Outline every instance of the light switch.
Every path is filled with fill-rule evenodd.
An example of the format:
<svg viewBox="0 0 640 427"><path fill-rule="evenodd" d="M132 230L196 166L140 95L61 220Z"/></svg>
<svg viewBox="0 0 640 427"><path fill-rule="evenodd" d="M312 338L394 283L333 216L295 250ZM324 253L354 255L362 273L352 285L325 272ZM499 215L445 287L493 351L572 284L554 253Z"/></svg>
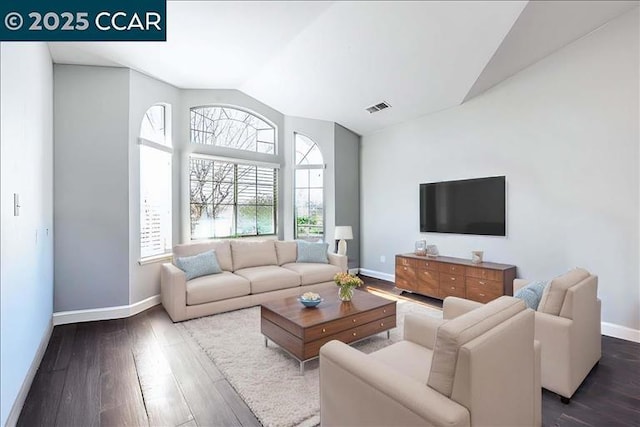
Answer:
<svg viewBox="0 0 640 427"><path fill-rule="evenodd" d="M19 193L14 193L14 216L19 216L20 214Z"/></svg>

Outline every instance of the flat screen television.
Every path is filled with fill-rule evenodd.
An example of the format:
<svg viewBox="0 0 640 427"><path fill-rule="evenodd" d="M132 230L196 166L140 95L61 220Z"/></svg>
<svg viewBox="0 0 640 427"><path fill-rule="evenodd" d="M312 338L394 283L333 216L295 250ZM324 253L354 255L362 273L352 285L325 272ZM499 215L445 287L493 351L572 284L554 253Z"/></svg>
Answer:
<svg viewBox="0 0 640 427"><path fill-rule="evenodd" d="M506 195L505 176L498 176L474 179L420 184L420 232L431 232L482 235L506 236Z"/></svg>

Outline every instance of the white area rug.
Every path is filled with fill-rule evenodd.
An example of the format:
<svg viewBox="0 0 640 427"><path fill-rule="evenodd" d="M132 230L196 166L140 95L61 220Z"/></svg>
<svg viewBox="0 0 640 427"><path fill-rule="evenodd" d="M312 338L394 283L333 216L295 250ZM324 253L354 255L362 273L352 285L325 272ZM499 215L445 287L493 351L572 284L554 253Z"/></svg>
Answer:
<svg viewBox="0 0 640 427"><path fill-rule="evenodd" d="M260 331L260 307L254 307L179 323L197 342L244 400L263 425L271 427L313 426L320 422L318 359L306 363L304 376L299 375L299 362L270 341L268 347L264 347L264 338ZM440 310L403 300L397 302L397 327L391 331L391 336L388 341L384 332L357 343L353 346L366 353L377 350L401 339L405 313L416 313L438 318L443 317Z"/></svg>

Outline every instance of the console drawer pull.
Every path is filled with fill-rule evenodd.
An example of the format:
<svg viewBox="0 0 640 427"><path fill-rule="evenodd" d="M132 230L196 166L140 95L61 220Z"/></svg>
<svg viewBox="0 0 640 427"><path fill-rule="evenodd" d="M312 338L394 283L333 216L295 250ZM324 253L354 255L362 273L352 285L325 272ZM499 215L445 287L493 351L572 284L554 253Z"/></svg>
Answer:
<svg viewBox="0 0 640 427"><path fill-rule="evenodd" d="M355 317L353 320L352 318L352 322L355 323L356 321Z"/></svg>
<svg viewBox="0 0 640 427"><path fill-rule="evenodd" d="M322 332L325 333L326 331L325 327L324 329L323 327Z"/></svg>
<svg viewBox="0 0 640 427"><path fill-rule="evenodd" d="M386 313L386 309L383 309L383 313Z"/></svg>
<svg viewBox="0 0 640 427"><path fill-rule="evenodd" d="M454 281L457 279L453 277L452 278L451 276L451 280Z"/></svg>
<svg viewBox="0 0 640 427"><path fill-rule="evenodd" d="M353 336L355 337L356 336L356 332L353 332Z"/></svg>
<svg viewBox="0 0 640 427"><path fill-rule="evenodd" d="M453 286L449 289L454 290L455 290L455 286L454 288Z"/></svg>
<svg viewBox="0 0 640 427"><path fill-rule="evenodd" d="M381 321L380 326L383 327L384 325L383 321L382 323Z"/></svg>
<svg viewBox="0 0 640 427"><path fill-rule="evenodd" d="M479 281L479 284L484 285L487 283L483 281Z"/></svg>
<svg viewBox="0 0 640 427"><path fill-rule="evenodd" d="M485 295L486 294L480 293L479 292L479 296L484 297Z"/></svg>

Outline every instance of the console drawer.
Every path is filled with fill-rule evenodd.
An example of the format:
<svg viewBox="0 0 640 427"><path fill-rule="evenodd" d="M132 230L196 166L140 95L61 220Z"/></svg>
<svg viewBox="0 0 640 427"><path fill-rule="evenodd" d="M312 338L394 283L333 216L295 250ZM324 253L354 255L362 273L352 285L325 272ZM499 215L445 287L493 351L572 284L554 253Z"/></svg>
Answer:
<svg viewBox="0 0 640 427"><path fill-rule="evenodd" d="M501 296L503 292L495 292L494 290L490 290L475 286L467 286L466 291L466 297L467 299L483 303L486 303Z"/></svg>
<svg viewBox="0 0 640 427"><path fill-rule="evenodd" d="M465 275L465 267L461 265L450 264L444 263L439 263L439 270L440 272L452 274L457 275Z"/></svg>
<svg viewBox="0 0 640 427"><path fill-rule="evenodd" d="M463 276L440 273L440 285L439 289L441 298L444 298L448 296L455 296L463 298L466 296L464 278Z"/></svg>
<svg viewBox="0 0 640 427"><path fill-rule="evenodd" d="M480 291L489 292L495 293L501 295L503 292L502 286L502 282L498 281L468 277L467 276L466 281L467 288L475 288Z"/></svg>
<svg viewBox="0 0 640 427"><path fill-rule="evenodd" d="M502 272L498 270L492 270L476 267L466 267L466 276L471 277L490 280L501 281L502 279Z"/></svg>

